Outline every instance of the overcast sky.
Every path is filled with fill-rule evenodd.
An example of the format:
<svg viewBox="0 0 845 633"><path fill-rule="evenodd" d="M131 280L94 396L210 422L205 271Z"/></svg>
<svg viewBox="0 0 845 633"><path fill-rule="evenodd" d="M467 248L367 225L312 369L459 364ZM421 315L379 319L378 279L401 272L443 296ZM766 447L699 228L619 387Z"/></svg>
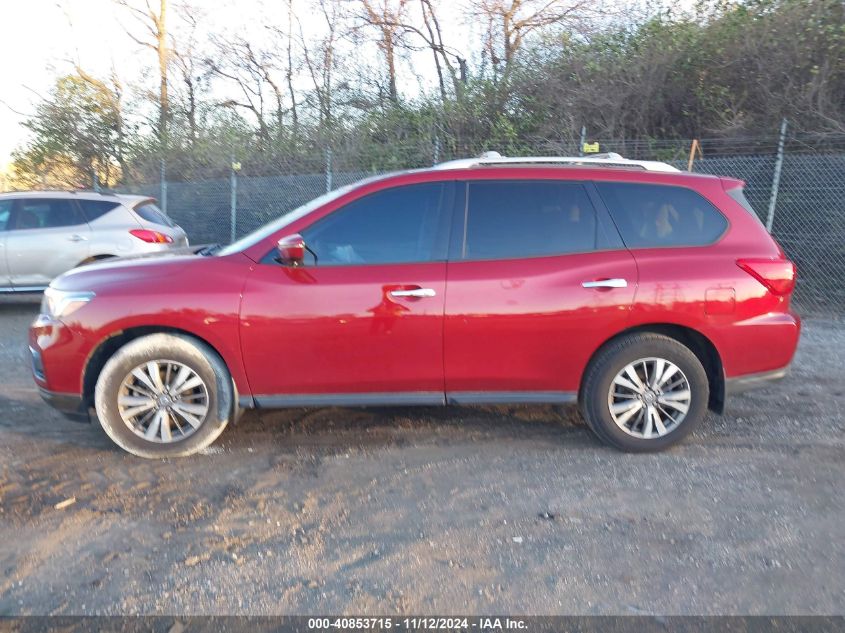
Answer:
<svg viewBox="0 0 845 633"><path fill-rule="evenodd" d="M145 71L151 79L157 64L154 52L136 45L126 34L127 28L142 36L144 32L128 11L111 0L30 0L22 1L0 0L2 15L0 22L0 151L0 171L7 164L11 151L27 139L27 130L20 124L33 110L33 104L50 89L57 74L71 72L76 59L89 72L106 78L114 67L124 83L137 80ZM284 25L286 19L285 4L282 0L189 0L190 4L202 13L202 31L224 35L236 31L248 34L252 40L261 39L265 20ZM306 36L311 28L309 21L315 18L312 11L298 11ZM175 9L178 2L174 0L168 19L171 29L179 26Z"/></svg>
<svg viewBox="0 0 845 633"><path fill-rule="evenodd" d="M49 90L57 73L70 72L76 59L87 71L106 77L114 67L123 80L134 79L147 69L152 70L156 62L153 52L138 46L126 34L124 27L129 27L136 33L142 33L127 11L111 0L28 0L20 2L4 0L0 22L0 151L0 168L7 162L11 151L26 139L27 131L20 124L33 109L33 104ZM196 0L193 4L213 10L207 15L210 27L226 29L228 25L241 25L245 16L263 9L264 0Z"/></svg>
<svg viewBox="0 0 845 633"><path fill-rule="evenodd" d="M0 165L7 160L10 152L26 138L26 130L20 126L21 120L30 113L38 94L44 94L52 83L55 70L68 70L77 50L82 61L95 72L107 71L113 58L118 66L125 64L137 67L137 60L127 48L124 41L126 37L118 25L115 15L115 8L111 0L71 0L65 3L72 12L74 24L72 30L65 10L54 0L29 0L25 2L7 2L3 8L3 17L0 21L0 96Z"/></svg>
<svg viewBox="0 0 845 633"><path fill-rule="evenodd" d="M152 87L156 62L154 52L139 46L128 37L125 29L129 28L135 33L144 34L126 9L109 0L0 0L0 118L0 172L5 168L12 150L26 140L28 131L19 124L33 111L33 104L50 89L57 74L71 72L76 60L89 72L105 78L114 67L125 85L139 79L145 73ZM186 0L201 13L202 31L224 35L236 31L260 40L265 22L286 23L285 3L281 0ZM441 20L446 41L458 47L471 46L473 25L467 24L459 5L473 0L441 1ZM406 94L415 90L419 84L406 61L405 68L400 68L400 79L405 79L401 88ZM413 62L413 72L433 80L433 71L427 74L426 66L432 64L428 55L418 55ZM311 28L318 29L313 11L299 10L298 15L307 36ZM620 6L653 5L661 0L619 0ZM175 9L180 0L173 0L168 22L173 30L179 26ZM672 4L691 6L695 0L680 0ZM469 57L473 50L460 51Z"/></svg>

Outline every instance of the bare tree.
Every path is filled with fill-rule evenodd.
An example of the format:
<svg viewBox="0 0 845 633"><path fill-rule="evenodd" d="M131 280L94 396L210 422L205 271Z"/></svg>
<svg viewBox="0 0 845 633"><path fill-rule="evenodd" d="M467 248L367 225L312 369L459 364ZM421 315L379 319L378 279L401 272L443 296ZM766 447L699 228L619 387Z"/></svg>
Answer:
<svg viewBox="0 0 845 633"><path fill-rule="evenodd" d="M555 25L564 26L572 29L583 26L592 17L598 13L600 2L596 0L480 0L474 7L472 11L473 16L482 18L486 24L484 40L484 48L494 68L498 69L502 63L505 72L510 68L516 54L527 36L544 27Z"/></svg>
<svg viewBox="0 0 845 633"><path fill-rule="evenodd" d="M277 99L276 116L281 117L280 93L277 86L267 82L269 71L264 62L261 55L256 53L251 43L243 37L238 37L231 41L215 39L216 50L214 55L207 58L205 64L213 75L231 82L236 88L237 96L225 100L218 105L242 109L252 113L258 126L258 136L263 145L269 143L271 135L267 114L268 89L275 92Z"/></svg>
<svg viewBox="0 0 845 633"><path fill-rule="evenodd" d="M388 80L388 98L394 103L398 101L397 75L396 64L396 49L402 45L402 38L407 29L403 26L407 21L407 12L409 0L356 0L360 5L361 9L360 18L365 24L376 28L378 32L377 44L384 58Z"/></svg>
<svg viewBox="0 0 845 633"><path fill-rule="evenodd" d="M425 33L418 32L430 49L433 55L438 78L438 82L442 101L446 101L447 97L444 76L444 69L449 73L455 95L460 98L462 92L461 87L466 81L466 60L452 49L447 47L444 42L441 26L432 0L420 0L420 5ZM456 73L452 58L457 64L460 72Z"/></svg>
<svg viewBox="0 0 845 633"><path fill-rule="evenodd" d="M379 29L378 46L384 56L388 74L388 93L393 102L398 99L396 72L396 61L397 49L402 48L414 51L428 49L432 54L438 82L438 87L442 102L449 97L445 78L448 74L452 89L456 95L460 96L462 83L466 80L466 60L454 49L445 44L440 20L437 14L438 3L434 0L419 0L418 12L413 11L413 6L409 0L381 0L381 4L375 4L374 0L353 0L361 5L362 13L359 17L365 24ZM417 40L423 41L421 46Z"/></svg>
<svg viewBox="0 0 845 633"><path fill-rule="evenodd" d="M305 36L300 19L296 18L299 34L299 42L303 57L304 65L310 77L316 99L320 127L330 132L334 124L335 79L334 72L337 66L337 47L342 34L342 21L345 17L337 0L317 0L321 19L325 29L322 35L311 38L311 44Z"/></svg>
<svg viewBox="0 0 845 633"><path fill-rule="evenodd" d="M168 91L168 69L170 54L170 49L168 45L167 18L168 0L159 0L158 12L151 6L151 0L144 0L143 8L132 0L114 0L121 6L129 10L146 31L148 37L144 38L139 37L126 30L129 37L138 44L154 51L157 57L159 76L159 88L158 103L159 107L158 128L158 135L161 142L166 145L167 129L170 111Z"/></svg>
<svg viewBox="0 0 845 633"><path fill-rule="evenodd" d="M188 141L191 148L195 144L198 134L198 107L200 84L202 80L203 69L199 65L196 36L198 25L196 10L190 9L181 13L181 17L187 28L187 34L181 47L171 36L171 61L179 75L184 92L181 109L188 124Z"/></svg>
<svg viewBox="0 0 845 633"><path fill-rule="evenodd" d="M294 74L293 53L293 0L287 0L287 30L285 34L287 59L286 80L291 106L292 123L294 136L298 135L299 122L297 109L296 96L293 81Z"/></svg>

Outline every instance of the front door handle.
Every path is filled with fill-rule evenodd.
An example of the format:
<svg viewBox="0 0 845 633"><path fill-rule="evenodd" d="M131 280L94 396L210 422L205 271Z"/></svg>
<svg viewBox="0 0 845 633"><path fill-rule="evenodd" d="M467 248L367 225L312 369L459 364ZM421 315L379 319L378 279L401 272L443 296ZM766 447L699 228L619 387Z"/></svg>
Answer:
<svg viewBox="0 0 845 633"><path fill-rule="evenodd" d="M627 280L620 278L613 278L611 279L603 279L592 281L586 281L581 284L584 288L627 288Z"/></svg>
<svg viewBox="0 0 845 633"><path fill-rule="evenodd" d="M422 298L432 297L436 296L435 290L430 288L414 288L416 289L400 290L394 290L390 292L390 296L397 298L405 297Z"/></svg>
<svg viewBox="0 0 845 633"><path fill-rule="evenodd" d="M66 238L70 241L75 242L86 241L87 239L86 237L76 234L74 234Z"/></svg>

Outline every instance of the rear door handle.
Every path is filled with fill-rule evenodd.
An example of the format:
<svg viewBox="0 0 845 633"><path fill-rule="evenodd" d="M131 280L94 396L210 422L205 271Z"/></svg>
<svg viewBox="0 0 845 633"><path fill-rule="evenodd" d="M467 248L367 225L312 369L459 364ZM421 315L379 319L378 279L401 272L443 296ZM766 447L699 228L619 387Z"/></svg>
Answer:
<svg viewBox="0 0 845 633"><path fill-rule="evenodd" d="M87 239L86 237L76 234L74 234L66 238L70 241L75 242L86 241Z"/></svg>
<svg viewBox="0 0 845 633"><path fill-rule="evenodd" d="M586 281L581 284L584 288L627 288L627 280L620 278L613 278L611 279L604 279L592 281Z"/></svg>
<svg viewBox="0 0 845 633"><path fill-rule="evenodd" d="M437 296L435 290L430 288L414 288L416 289L400 290L394 290L390 292L390 296L397 298L405 297L424 298Z"/></svg>

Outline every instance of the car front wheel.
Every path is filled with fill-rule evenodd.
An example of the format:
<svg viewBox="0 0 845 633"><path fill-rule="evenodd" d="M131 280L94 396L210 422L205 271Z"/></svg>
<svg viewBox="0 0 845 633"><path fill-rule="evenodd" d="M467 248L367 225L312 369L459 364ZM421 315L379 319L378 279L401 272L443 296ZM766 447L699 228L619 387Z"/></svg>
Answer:
<svg viewBox="0 0 845 633"><path fill-rule="evenodd" d="M193 338L177 334L156 333L134 339L119 349L107 362L99 375L95 390L95 407L100 424L113 441L128 452L141 457L154 458L190 455L210 445L222 432L235 413L234 392L231 378L222 360L210 347Z"/></svg>
<svg viewBox="0 0 845 633"><path fill-rule="evenodd" d="M590 428L601 440L623 451L642 452L662 450L677 443L693 431L706 415L709 393L708 378L700 360L691 350L675 339L654 333L637 333L615 340L598 352L585 373L580 400L581 411Z"/></svg>

